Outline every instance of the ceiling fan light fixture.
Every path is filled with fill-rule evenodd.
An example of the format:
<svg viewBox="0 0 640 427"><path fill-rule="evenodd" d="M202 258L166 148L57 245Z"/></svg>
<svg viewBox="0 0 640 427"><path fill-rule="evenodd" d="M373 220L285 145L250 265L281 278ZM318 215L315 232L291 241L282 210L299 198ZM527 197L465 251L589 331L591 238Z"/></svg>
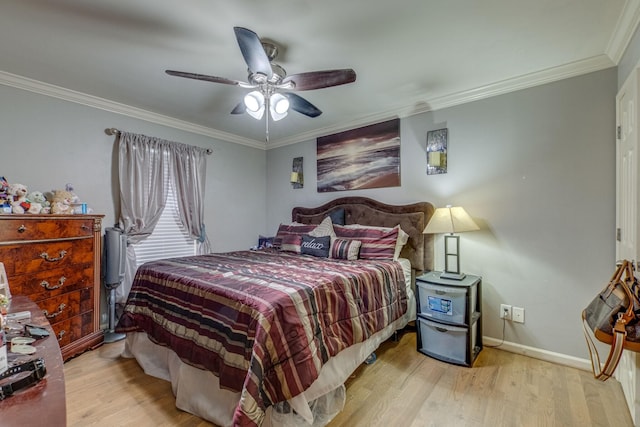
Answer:
<svg viewBox="0 0 640 427"><path fill-rule="evenodd" d="M257 120L260 120L263 116L265 111L265 107L263 105L262 107L257 110L258 111L253 111L247 108L246 111L248 114Z"/></svg>
<svg viewBox="0 0 640 427"><path fill-rule="evenodd" d="M288 98L283 95L279 93L275 93L270 97L269 104L271 116L274 121L278 121L282 119L287 116L290 105Z"/></svg>
<svg viewBox="0 0 640 427"><path fill-rule="evenodd" d="M259 91L253 91L244 96L244 103L247 109L247 112L258 112L259 110L264 108L265 100L264 95Z"/></svg>
<svg viewBox="0 0 640 427"><path fill-rule="evenodd" d="M270 99L271 103L272 110L279 114L285 114L288 112L290 105L289 99L285 96L279 93L274 93Z"/></svg>

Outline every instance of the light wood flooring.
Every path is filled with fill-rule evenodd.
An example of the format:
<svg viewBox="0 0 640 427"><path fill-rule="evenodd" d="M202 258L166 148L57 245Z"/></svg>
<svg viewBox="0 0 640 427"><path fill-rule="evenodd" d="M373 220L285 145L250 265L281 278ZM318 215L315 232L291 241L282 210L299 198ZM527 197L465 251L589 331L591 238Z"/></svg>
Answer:
<svg viewBox="0 0 640 427"><path fill-rule="evenodd" d="M624 427L633 425L619 383L613 379L603 383L594 380L590 373L495 349L485 347L472 368L459 367L435 360L416 352L416 332L405 332L398 342L387 341L377 351L378 360L373 365L362 365L347 382L347 396L344 410L330 423L330 427L399 426L485 426L489 427L552 426L609 426ZM214 425L175 408L170 383L144 375L134 359L119 358L124 342L104 345L67 362L65 368L68 427L111 426L186 426L201 427Z"/></svg>

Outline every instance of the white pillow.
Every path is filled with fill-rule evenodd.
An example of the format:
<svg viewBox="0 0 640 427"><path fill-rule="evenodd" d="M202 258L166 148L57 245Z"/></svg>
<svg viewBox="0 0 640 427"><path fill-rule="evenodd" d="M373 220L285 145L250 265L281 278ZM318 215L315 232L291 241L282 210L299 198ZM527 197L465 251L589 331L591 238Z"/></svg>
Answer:
<svg viewBox="0 0 640 427"><path fill-rule="evenodd" d="M333 240L336 236L331 219L328 215L315 229L308 233L311 237L321 237L330 236Z"/></svg>

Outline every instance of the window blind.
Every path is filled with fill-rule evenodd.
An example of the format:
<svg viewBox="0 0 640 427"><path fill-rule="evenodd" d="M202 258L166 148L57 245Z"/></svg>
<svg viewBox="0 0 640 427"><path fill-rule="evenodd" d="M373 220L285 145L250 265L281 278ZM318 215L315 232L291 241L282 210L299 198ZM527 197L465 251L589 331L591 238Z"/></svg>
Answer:
<svg viewBox="0 0 640 427"><path fill-rule="evenodd" d="M137 260L137 267L146 262L166 258L188 256L196 255L196 241L191 239L186 231L180 222L178 211L178 206L174 188L171 182L167 179L165 182L165 188L167 191L167 199L165 207L157 224L152 233L149 237L138 243L133 245Z"/></svg>

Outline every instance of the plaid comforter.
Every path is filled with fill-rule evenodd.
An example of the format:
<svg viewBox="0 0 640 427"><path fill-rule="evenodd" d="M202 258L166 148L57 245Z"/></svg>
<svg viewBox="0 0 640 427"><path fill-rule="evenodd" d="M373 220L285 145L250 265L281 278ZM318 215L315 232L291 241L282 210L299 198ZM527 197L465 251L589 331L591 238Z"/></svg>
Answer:
<svg viewBox="0 0 640 427"><path fill-rule="evenodd" d="M241 251L156 261L145 264L138 269L122 316L116 328L118 332L145 331L155 343L170 347L186 363L211 371L219 377L220 387L241 393L241 398L234 414L234 426L261 425L267 406L297 396L311 385L328 359L353 344L363 341L403 315L407 308L406 292L402 270L397 262L375 260L343 261L269 251Z"/></svg>

